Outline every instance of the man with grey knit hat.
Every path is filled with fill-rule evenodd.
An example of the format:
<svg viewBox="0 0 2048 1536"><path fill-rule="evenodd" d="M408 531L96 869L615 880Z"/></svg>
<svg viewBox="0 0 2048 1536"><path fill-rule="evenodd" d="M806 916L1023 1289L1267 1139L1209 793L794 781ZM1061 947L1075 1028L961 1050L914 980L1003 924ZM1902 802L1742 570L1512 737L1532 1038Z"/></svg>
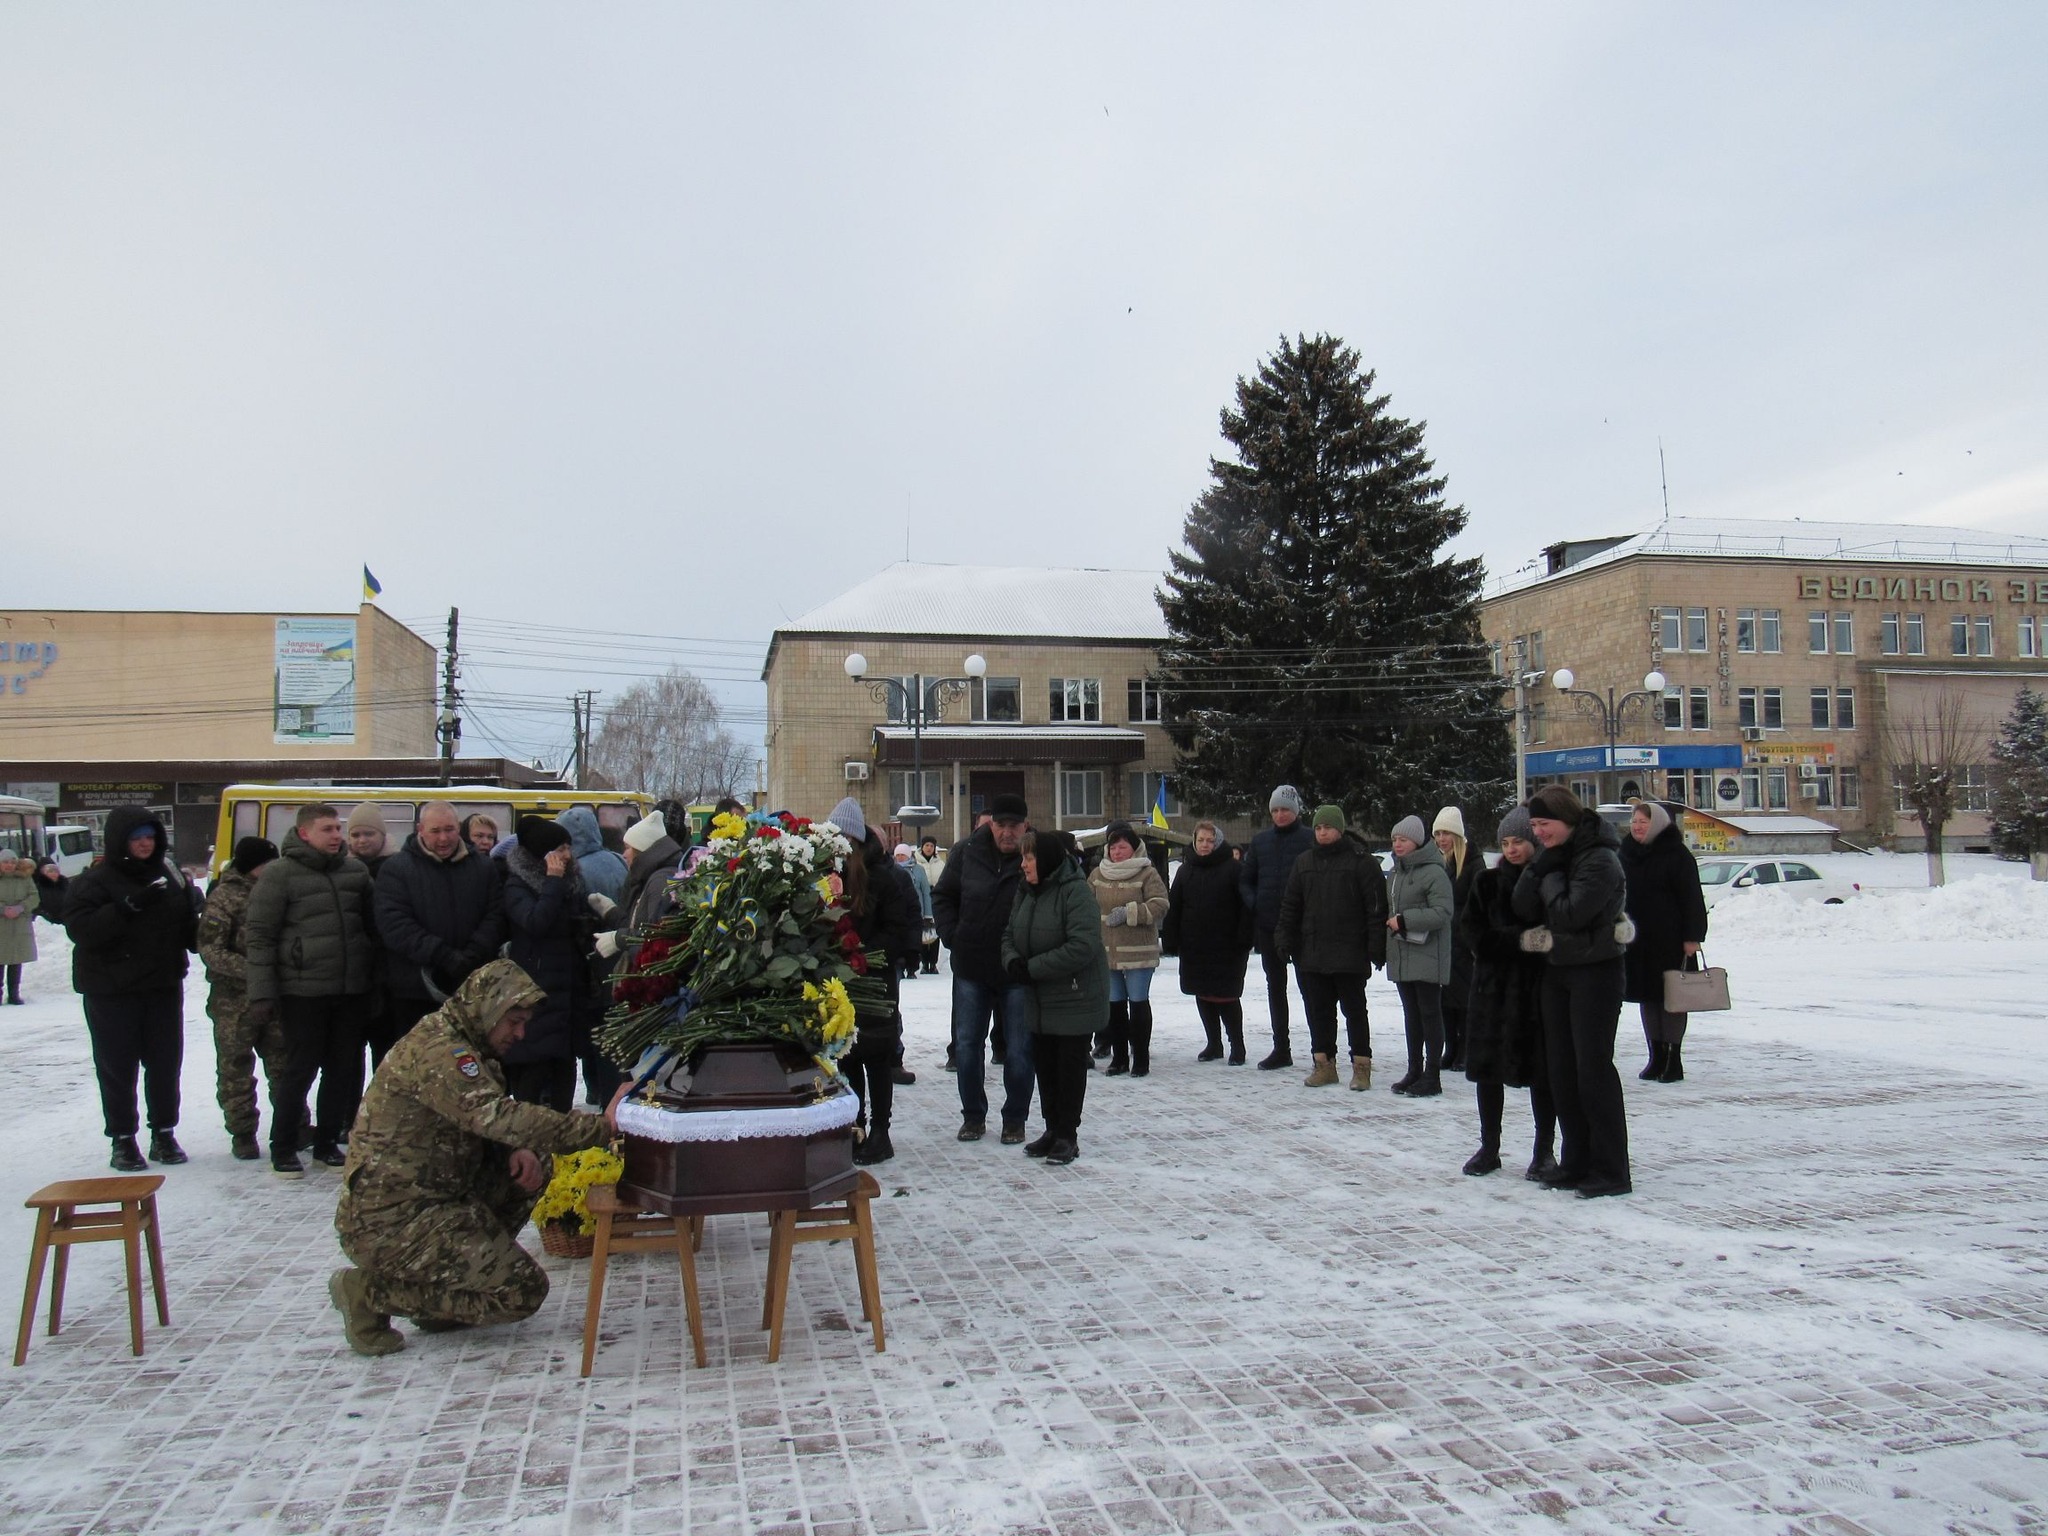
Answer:
<svg viewBox="0 0 2048 1536"><path fill-rule="evenodd" d="M1254 913L1254 937L1266 978L1273 1045L1271 1053L1257 1064L1262 1071L1291 1067L1289 988L1288 964L1276 941L1282 903L1294 865L1313 842L1302 822L1303 802L1296 787L1284 783L1275 788L1268 802L1272 825L1254 836L1240 864L1239 891L1244 905Z"/></svg>

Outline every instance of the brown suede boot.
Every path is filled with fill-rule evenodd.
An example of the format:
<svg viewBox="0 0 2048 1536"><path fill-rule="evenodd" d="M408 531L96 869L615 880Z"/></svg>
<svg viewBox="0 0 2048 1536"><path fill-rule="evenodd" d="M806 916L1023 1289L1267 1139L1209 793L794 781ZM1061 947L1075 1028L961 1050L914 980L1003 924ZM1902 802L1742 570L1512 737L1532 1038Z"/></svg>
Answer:
<svg viewBox="0 0 2048 1536"><path fill-rule="evenodd" d="M1335 1085L1339 1080L1333 1057L1317 1052L1313 1057L1314 1064L1311 1073L1304 1079L1304 1086L1309 1087Z"/></svg>
<svg viewBox="0 0 2048 1536"><path fill-rule="evenodd" d="M1357 1056L1352 1057L1352 1075L1348 1086L1351 1091L1369 1091L1371 1086L1372 1058L1368 1056Z"/></svg>

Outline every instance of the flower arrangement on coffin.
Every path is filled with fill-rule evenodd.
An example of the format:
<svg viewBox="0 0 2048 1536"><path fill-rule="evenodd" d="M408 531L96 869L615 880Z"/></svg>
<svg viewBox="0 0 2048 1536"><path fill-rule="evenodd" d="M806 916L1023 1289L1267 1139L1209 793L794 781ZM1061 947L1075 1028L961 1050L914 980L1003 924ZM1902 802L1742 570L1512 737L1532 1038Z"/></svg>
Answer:
<svg viewBox="0 0 2048 1536"><path fill-rule="evenodd" d="M615 1185L625 1171L622 1158L605 1148L590 1148L555 1157L552 1175L533 1210L532 1219L542 1235L543 1248L558 1257L585 1257L591 1255L596 1222L587 1205L588 1190L595 1185Z"/></svg>
<svg viewBox="0 0 2048 1536"><path fill-rule="evenodd" d="M797 1047L816 1061L828 1085L838 1079L837 1061L853 1043L858 1015L886 1016L890 1008L881 959L866 955L841 900L839 872L857 852L834 825L785 814L745 818L727 812L712 820L705 859L674 885L677 908L652 927L634 958L634 969L614 979L614 1004L598 1042L610 1059L647 1079L660 1069L648 1063L691 1058L703 1045L773 1042Z"/></svg>

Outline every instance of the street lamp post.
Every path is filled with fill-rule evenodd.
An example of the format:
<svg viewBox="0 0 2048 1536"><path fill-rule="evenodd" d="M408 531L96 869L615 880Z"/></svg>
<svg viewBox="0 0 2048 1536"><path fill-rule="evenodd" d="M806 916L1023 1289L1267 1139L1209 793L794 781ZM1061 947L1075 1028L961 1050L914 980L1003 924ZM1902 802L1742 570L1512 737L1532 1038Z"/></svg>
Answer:
<svg viewBox="0 0 2048 1536"><path fill-rule="evenodd" d="M1603 695L1594 691L1574 688L1576 678L1571 669L1560 667L1553 673L1552 680L1557 691L1598 722L1605 734L1607 745L1606 770L1616 770L1615 756L1624 716L1631 706L1662 697L1667 681L1664 674L1654 669L1644 675L1641 690L1626 693L1617 698L1614 687L1609 686Z"/></svg>
<svg viewBox="0 0 2048 1536"><path fill-rule="evenodd" d="M926 724L938 724L946 702L986 674L987 664L980 654L969 654L962 663L962 676L928 678L920 672L907 680L895 677L868 678L866 657L857 651L846 656L843 666L850 679L865 684L872 697L888 710L900 710L913 735L913 788L920 804L923 791L921 737Z"/></svg>

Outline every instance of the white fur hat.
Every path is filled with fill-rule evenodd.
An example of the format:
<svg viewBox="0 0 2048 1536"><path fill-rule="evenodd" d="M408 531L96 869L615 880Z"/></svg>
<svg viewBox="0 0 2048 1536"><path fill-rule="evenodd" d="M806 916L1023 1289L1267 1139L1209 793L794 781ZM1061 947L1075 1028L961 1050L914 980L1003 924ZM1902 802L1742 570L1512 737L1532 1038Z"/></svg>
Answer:
<svg viewBox="0 0 2048 1536"><path fill-rule="evenodd" d="M637 852L645 852L669 835L663 812L656 810L633 825L622 835L625 844Z"/></svg>

